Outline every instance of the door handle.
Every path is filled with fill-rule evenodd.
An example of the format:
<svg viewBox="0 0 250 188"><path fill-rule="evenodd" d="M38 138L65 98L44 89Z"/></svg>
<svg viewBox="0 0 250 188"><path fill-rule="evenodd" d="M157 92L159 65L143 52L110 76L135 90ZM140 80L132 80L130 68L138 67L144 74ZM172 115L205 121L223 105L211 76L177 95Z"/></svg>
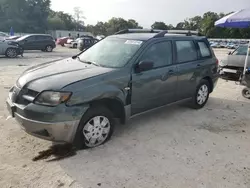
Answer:
<svg viewBox="0 0 250 188"><path fill-rule="evenodd" d="M169 76L174 74L174 70L169 70L169 71L161 76L161 80L167 80Z"/></svg>
<svg viewBox="0 0 250 188"><path fill-rule="evenodd" d="M199 64L197 64L196 67L201 67L201 65Z"/></svg>

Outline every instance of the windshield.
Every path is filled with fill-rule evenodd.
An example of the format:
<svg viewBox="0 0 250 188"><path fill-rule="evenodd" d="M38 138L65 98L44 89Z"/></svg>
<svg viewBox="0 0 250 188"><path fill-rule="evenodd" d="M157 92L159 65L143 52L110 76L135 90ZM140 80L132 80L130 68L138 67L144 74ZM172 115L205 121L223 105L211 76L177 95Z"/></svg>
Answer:
<svg viewBox="0 0 250 188"><path fill-rule="evenodd" d="M87 50L80 55L79 58L81 61L90 62L94 62L99 65L105 67L109 67L116 68L123 67L131 58L140 47L141 46L143 42L142 41L134 40L130 40L117 38L113 38L109 37L97 43Z"/></svg>
<svg viewBox="0 0 250 188"><path fill-rule="evenodd" d="M25 36L23 36L17 39L17 41L20 41L28 37L27 36L26 34Z"/></svg>
<svg viewBox="0 0 250 188"><path fill-rule="evenodd" d="M233 53L233 55L245 55L246 57L247 53L247 50L248 46L241 46L237 48ZM250 48L249 49L250 51ZM250 56L250 53L249 54Z"/></svg>

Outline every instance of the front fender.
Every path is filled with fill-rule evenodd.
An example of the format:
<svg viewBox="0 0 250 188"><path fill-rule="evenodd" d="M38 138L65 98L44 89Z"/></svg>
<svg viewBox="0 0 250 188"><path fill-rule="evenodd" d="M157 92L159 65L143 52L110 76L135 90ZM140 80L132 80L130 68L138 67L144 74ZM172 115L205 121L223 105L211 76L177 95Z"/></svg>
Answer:
<svg viewBox="0 0 250 188"><path fill-rule="evenodd" d="M87 103L98 100L110 98L110 99L114 98L120 100L125 106L125 102L128 95L128 92L115 86L116 85L106 84L99 84L81 89L78 89L72 93L74 94L72 95L70 100L67 103L67 105L71 106L75 105L79 105Z"/></svg>

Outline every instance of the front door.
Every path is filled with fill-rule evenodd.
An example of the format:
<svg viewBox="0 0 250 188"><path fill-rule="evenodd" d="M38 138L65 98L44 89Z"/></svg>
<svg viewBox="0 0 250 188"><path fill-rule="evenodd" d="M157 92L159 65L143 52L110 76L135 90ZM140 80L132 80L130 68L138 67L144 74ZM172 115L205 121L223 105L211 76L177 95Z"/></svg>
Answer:
<svg viewBox="0 0 250 188"><path fill-rule="evenodd" d="M35 47L36 49L36 44L35 40L36 42L36 37L35 36L32 36L28 37L22 41L23 43L22 44L22 48L23 46L24 50L34 50Z"/></svg>
<svg viewBox="0 0 250 188"><path fill-rule="evenodd" d="M153 69L143 72L138 73L132 72L132 86L131 115L133 115L173 102L176 100L176 96L177 72L177 67L173 64L172 41L166 41L156 42L151 44L147 47L139 58L137 62L138 63L142 61L153 61L154 65Z"/></svg>

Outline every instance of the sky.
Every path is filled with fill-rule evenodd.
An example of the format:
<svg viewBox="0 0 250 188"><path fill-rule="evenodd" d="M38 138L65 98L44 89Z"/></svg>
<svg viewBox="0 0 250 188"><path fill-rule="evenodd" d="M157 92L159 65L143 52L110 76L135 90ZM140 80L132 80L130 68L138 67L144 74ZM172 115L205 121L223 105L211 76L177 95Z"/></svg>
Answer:
<svg viewBox="0 0 250 188"><path fill-rule="evenodd" d="M185 19L198 15L202 16L205 12L210 11L216 12L218 13L223 12L227 13L228 12L235 11L246 8L250 8L249 0L71 0L67 1L59 0L51 0L51 8L56 11L63 11L67 13L73 14L74 7L80 7L84 13L85 20L84 20L86 24L95 24L99 21L107 21L113 17L121 17L125 19L135 19L139 24L145 28L149 28L156 21L162 21L167 24L171 24L175 25Z"/></svg>

